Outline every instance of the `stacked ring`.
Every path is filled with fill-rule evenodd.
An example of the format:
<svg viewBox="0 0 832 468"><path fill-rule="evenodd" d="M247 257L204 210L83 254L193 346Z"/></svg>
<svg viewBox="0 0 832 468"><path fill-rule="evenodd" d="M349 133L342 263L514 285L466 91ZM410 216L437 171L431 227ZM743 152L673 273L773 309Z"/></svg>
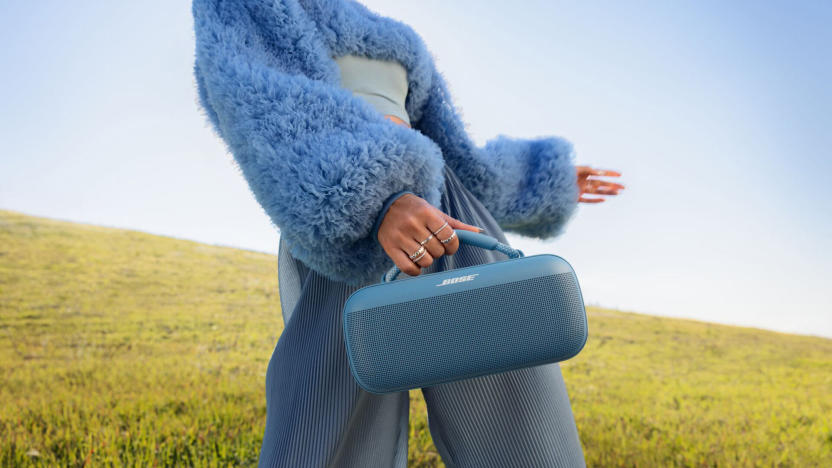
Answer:
<svg viewBox="0 0 832 468"><path fill-rule="evenodd" d="M422 245L412 254L408 257L412 260L415 261L422 257L426 252L424 245Z"/></svg>
<svg viewBox="0 0 832 468"><path fill-rule="evenodd" d="M453 231L451 235L447 238L439 241L443 244L445 244L450 241L455 237L457 236L456 231Z"/></svg>
<svg viewBox="0 0 832 468"><path fill-rule="evenodd" d="M417 262L428 253L425 251L426 252L422 252L418 257L411 259L414 263Z"/></svg>
<svg viewBox="0 0 832 468"><path fill-rule="evenodd" d="M438 235L438 233L442 231L444 228L448 226L448 222L446 221L437 231L433 232L434 235Z"/></svg>

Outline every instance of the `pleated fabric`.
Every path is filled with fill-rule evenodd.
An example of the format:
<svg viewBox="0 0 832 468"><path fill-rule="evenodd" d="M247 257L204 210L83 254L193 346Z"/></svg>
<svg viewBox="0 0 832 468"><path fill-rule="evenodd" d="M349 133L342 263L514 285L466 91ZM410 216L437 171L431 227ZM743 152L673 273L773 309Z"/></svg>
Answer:
<svg viewBox="0 0 832 468"><path fill-rule="evenodd" d="M407 466L409 418L409 393L405 391L384 395L368 393L357 385L349 371L342 331L342 308L349 295L360 287L329 280L291 256L281 239L278 257L279 290L285 327L273 352L266 374L267 420L259 461L259 467L321 467L402 468ZM554 363L422 388L427 405L429 430L442 459L448 468L563 467L585 467L583 453L563 378L558 364ZM508 244L503 232L486 208L463 186L450 167L446 165L441 210L456 218L484 229L484 233ZM422 274L507 259L504 254L462 244L454 255L443 255Z"/></svg>

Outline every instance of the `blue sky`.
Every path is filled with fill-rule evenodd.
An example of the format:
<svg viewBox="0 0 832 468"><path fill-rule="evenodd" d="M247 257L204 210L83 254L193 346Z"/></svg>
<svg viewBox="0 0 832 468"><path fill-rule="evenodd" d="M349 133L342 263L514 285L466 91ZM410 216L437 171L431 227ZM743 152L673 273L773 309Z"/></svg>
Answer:
<svg viewBox="0 0 832 468"><path fill-rule="evenodd" d="M472 136L480 145L500 133L518 137L560 135L574 142L580 163L620 170L627 188L619 197L598 205L582 205L563 236L545 242L509 235L509 241L527 254L556 253L570 261L578 273L588 303L642 312L832 337L832 208L831 160L832 2L601 2L375 1L362 2L372 9L410 24L424 39L437 60ZM230 155L209 129L198 108L192 74L193 36L189 1L106 2L90 1L67 2L6 0L0 4L0 104L0 208L56 218L140 230L199 241L276 252L278 234L249 191Z"/></svg>

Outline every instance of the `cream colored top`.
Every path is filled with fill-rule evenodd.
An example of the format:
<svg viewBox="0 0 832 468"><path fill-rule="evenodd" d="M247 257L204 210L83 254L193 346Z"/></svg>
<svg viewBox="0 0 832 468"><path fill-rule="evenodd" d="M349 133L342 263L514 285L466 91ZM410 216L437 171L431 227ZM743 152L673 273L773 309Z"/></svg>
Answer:
<svg viewBox="0 0 832 468"><path fill-rule="evenodd" d="M377 110L384 115L394 115L410 125L409 116L405 108L405 102L408 90L407 71L398 61L379 60L357 55L345 55L334 59L340 70L342 87L349 89L356 95L366 100Z"/></svg>

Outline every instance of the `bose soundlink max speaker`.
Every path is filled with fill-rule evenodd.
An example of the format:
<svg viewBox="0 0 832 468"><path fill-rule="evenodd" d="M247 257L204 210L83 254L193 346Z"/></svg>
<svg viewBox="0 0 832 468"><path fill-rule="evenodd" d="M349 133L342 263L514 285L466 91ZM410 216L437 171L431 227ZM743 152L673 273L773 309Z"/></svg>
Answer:
<svg viewBox="0 0 832 468"><path fill-rule="evenodd" d="M455 230L462 243L505 253L510 258L500 261L395 280L401 271L395 266L383 275L381 283L361 288L350 295L343 309L343 331L350 370L357 383L365 390L379 394L425 387L494 373L567 360L580 352L587 340L587 318L577 278L571 266L559 256L548 254L528 256L490 236L463 230Z"/></svg>

